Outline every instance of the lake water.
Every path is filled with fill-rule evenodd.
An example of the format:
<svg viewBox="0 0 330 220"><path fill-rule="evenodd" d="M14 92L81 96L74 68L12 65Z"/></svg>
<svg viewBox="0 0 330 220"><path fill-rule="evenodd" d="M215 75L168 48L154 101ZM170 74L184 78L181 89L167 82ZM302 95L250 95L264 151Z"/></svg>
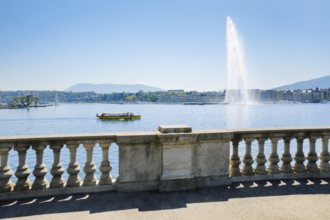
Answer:
<svg viewBox="0 0 330 220"><path fill-rule="evenodd" d="M185 124L190 126L196 130L207 129L230 128L267 128L282 127L305 126L330 126L330 104L266 104L244 105L176 105L154 104L125 104L121 105L111 104L62 104L62 105L43 108L17 109L0 109L0 136L34 135L47 134L73 134L136 131L149 131L157 129L158 125ZM131 121L101 121L95 117L96 113L109 112L124 112L128 111L141 114L142 116L141 120ZM118 174L118 149L116 145L112 145L110 149L110 160L113 167L112 176L117 178ZM17 152L11 150L9 162L14 172L18 164L17 159ZM31 173L35 164L35 154L33 150L28 151L27 158ZM61 154L61 161L66 169L69 162L69 152L65 147ZM84 149L80 147L77 158L82 171L85 161L85 154ZM51 151L47 149L45 155L45 159L48 171L51 169L53 158ZM99 168L101 160L101 150L95 147L93 159ZM47 179L51 180L51 175L48 173ZM95 174L99 177L99 171ZM80 175L84 176L81 170ZM67 177L67 173L63 176Z"/></svg>

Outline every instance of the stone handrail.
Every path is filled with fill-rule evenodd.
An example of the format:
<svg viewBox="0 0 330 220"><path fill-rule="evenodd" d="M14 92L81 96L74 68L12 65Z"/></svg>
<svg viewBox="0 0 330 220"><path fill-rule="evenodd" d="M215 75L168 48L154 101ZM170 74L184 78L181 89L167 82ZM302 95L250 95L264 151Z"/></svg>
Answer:
<svg viewBox="0 0 330 220"><path fill-rule="evenodd" d="M330 135L330 127L304 128L262 129L211 130L193 131L189 126L160 126L157 131L96 134L82 135L59 135L16 137L0 137L0 200L41 196L46 196L114 190L121 191L134 191L157 190L165 191L193 189L199 187L226 185L236 182L282 179L313 178L330 178L330 172L328 142ZM111 176L112 167L109 160L109 149L112 144L117 144L119 148L119 177L114 181ZM15 172L9 166L8 155L11 150L17 152L18 162ZM70 164L65 168L60 160L62 148L68 148L70 153ZM93 159L93 150L99 146L102 150L101 167L97 168ZM36 160L32 173L26 161L26 153L31 150L35 152ZM77 151L78 147L84 147L86 159L82 170L77 160ZM46 148L50 148L54 157L53 161L44 161L44 152ZM309 139L309 150L305 157L304 150L304 139ZM322 142L322 148L320 152L316 152L316 142L319 138ZM269 156L264 152L267 141L271 143ZM241 160L239 148L243 146L245 152ZM62 177L65 170L69 176L66 180ZM51 180L47 180L46 176L49 171L52 176ZM95 173L99 168L101 175L96 178ZM84 173L84 178L80 180L79 173ZM13 175L17 178L16 182L12 183ZM295 141L296 149L290 146ZM296 150L294 156L290 153ZM51 165L51 171L46 170ZM278 145L283 142L283 146Z"/></svg>
<svg viewBox="0 0 330 220"><path fill-rule="evenodd" d="M330 127L310 127L308 128L292 128L270 129L253 129L237 130L233 131L232 148L232 152L230 160L230 174L232 182L239 182L259 180L286 179L313 178L330 178L330 164L329 166L330 155L328 149L328 144L330 136ZM245 144L245 151L243 159L239 158L239 143ZM265 143L268 139L271 144L271 151L269 155L265 155ZM255 158L251 153L251 147L253 141L257 142ZM316 153L316 141L321 139L322 147L321 151ZM308 150L307 154L304 153L304 140L308 140ZM278 143L280 140L284 141L280 153ZM291 147L292 143L296 143L296 148ZM294 149L296 152L291 153ZM239 165L243 165L242 169ZM255 167L253 165L255 161Z"/></svg>
<svg viewBox="0 0 330 220"><path fill-rule="evenodd" d="M115 140L115 134L98 134L96 135L60 135L16 137L1 137L0 140L0 199L27 197L65 194L69 192L74 193L91 192L96 191L109 190L113 189L112 180L110 173L111 167L108 157L109 147ZM93 150L97 143L101 147L103 156L100 168L101 174L99 181L95 178L96 165L92 160ZM18 165L15 174L17 180L15 184L11 182L10 178L14 174L8 164L8 155L10 150L17 151L19 165ZM84 146L86 153L86 162L83 168L85 175L83 181L79 178L78 174L81 170L76 158L77 150L79 146ZM69 176L66 181L62 176L65 170L60 160L61 151L64 147L68 148L70 153L70 162L66 170ZM54 161L45 161L52 164L50 172L52 176L50 182L45 177L48 171L45 165L44 156L44 150L48 147L53 151ZM26 155L28 150L34 150L36 155L36 162L32 173L35 181L31 182L31 169L26 162ZM92 187L97 185L101 187Z"/></svg>

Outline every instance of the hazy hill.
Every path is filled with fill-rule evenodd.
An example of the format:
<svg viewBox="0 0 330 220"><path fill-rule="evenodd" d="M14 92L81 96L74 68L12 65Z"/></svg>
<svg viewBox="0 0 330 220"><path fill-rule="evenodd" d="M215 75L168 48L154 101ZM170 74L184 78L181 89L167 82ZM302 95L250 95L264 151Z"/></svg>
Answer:
<svg viewBox="0 0 330 220"><path fill-rule="evenodd" d="M96 84L80 83L82 84L77 84L69 87L64 91L81 92L87 92L106 93L113 93L130 92L135 93L141 90L146 92L151 91L149 92L159 91L163 91L163 89L158 88L144 85L140 84Z"/></svg>
<svg viewBox="0 0 330 220"><path fill-rule="evenodd" d="M318 78L309 80L297 82L292 84L286 85L280 87L274 88L272 89L279 90L290 90L303 89L316 88L316 87L324 89L329 88L330 88L330 76L325 76Z"/></svg>

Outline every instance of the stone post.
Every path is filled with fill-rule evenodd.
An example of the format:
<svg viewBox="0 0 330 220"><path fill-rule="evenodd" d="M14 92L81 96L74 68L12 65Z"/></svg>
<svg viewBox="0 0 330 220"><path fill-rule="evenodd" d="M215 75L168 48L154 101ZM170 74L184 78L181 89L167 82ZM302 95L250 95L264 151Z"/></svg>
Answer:
<svg viewBox="0 0 330 220"><path fill-rule="evenodd" d="M84 167L85 177L83 182L83 186L95 186L97 181L95 174L97 168L93 160L93 149L95 145L95 143L84 143L84 147L86 150L86 162Z"/></svg>
<svg viewBox="0 0 330 220"><path fill-rule="evenodd" d="M28 178L31 172L27 164L26 157L27 151L30 147L30 145L25 143L18 143L14 148L14 150L18 152L19 160L19 164L15 173L15 175L17 178L18 179L14 188L14 191L26 191L30 189L31 185L32 185L30 180Z"/></svg>
<svg viewBox="0 0 330 220"><path fill-rule="evenodd" d="M193 160L195 145L197 144L197 140L198 134L190 132L192 131L191 127L183 125L182 126L176 125L175 126L159 125L158 132L159 130L158 136L162 149L162 165L163 169L162 172L160 190L165 191L188 190L195 189L196 185L195 178L194 180Z"/></svg>
<svg viewBox="0 0 330 220"><path fill-rule="evenodd" d="M303 173L307 171L306 170L304 164L305 158L303 150L303 142L305 138L304 134L300 134L296 137L297 143L297 151L294 158L296 162L293 168L295 172L299 173Z"/></svg>
<svg viewBox="0 0 330 220"><path fill-rule="evenodd" d="M102 161L100 166L101 176L99 181L99 185L111 185L112 183L112 178L110 172L112 169L109 159L109 150L111 143L99 143L99 144L102 149Z"/></svg>
<svg viewBox="0 0 330 220"><path fill-rule="evenodd" d="M70 161L67 171L69 175L69 177L67 181L66 187L77 187L81 185L81 181L79 176L78 175L80 171L80 167L76 159L77 148L79 147L79 143L71 142L70 142L66 145L70 152Z"/></svg>
<svg viewBox="0 0 330 220"><path fill-rule="evenodd" d="M310 148L307 157L308 162L306 166L308 172L319 172L319 171L318 167L316 163L318 159L317 152L316 154L315 147L316 141L318 137L319 136L311 135L309 138L309 143Z"/></svg>
<svg viewBox="0 0 330 220"><path fill-rule="evenodd" d="M281 138L275 137L271 137L271 141L272 149L269 159L270 165L269 163L268 172L271 174L278 174L280 173L278 163L280 160L277 151L277 146L278 140Z"/></svg>
<svg viewBox="0 0 330 220"><path fill-rule="evenodd" d="M65 181L62 175L64 172L64 168L61 163L60 160L60 153L63 146L62 144L51 144L50 148L53 150L54 158L54 163L53 163L51 171L50 171L53 176L53 177L50 184L50 188L59 188L64 187L65 183Z"/></svg>
<svg viewBox="0 0 330 220"><path fill-rule="evenodd" d="M245 156L244 154L243 162L244 164L242 172L244 176L254 175L254 171L252 165L254 162L253 157L252 159L251 149L252 141L256 138L247 137L242 138L244 139L246 147Z"/></svg>
<svg viewBox="0 0 330 220"><path fill-rule="evenodd" d="M0 146L0 159L1 161L0 166L0 193L6 192L10 192L12 189L13 184L10 180L11 177L13 173L12 173L11 169L8 164L8 158L9 152L12 148L12 143L1 143Z"/></svg>
<svg viewBox="0 0 330 220"><path fill-rule="evenodd" d="M214 186L227 185L231 184L231 179L229 176L229 167L230 145L230 141L233 137L232 133L227 131L207 130L202 131L196 131L198 134L197 139L197 143L193 145L193 158L192 156L193 175L196 183L196 187L207 187Z"/></svg>
<svg viewBox="0 0 330 220"><path fill-rule="evenodd" d="M234 138L232 141L233 150L230 161L231 166L230 169L230 175L233 176L241 176L242 174L240 170L239 164L240 166L241 162L239 155L239 151L238 147L239 145L240 139Z"/></svg>
<svg viewBox="0 0 330 220"><path fill-rule="evenodd" d="M190 190L199 187L226 185L230 184L231 180L229 177L229 155L230 141L233 137L232 132L220 131L215 131L209 130L192 132L191 127L184 125L160 125L158 131L158 136L160 144L162 148L162 172L160 189L162 191Z"/></svg>
<svg viewBox="0 0 330 220"><path fill-rule="evenodd" d="M265 164L267 161L264 152L264 148L265 142L267 139L268 138L260 137L262 138L257 138L258 142L258 153L256 159L256 163L257 163L256 167L255 172L257 175L266 175L267 173L266 169Z"/></svg>
<svg viewBox="0 0 330 220"><path fill-rule="evenodd" d="M322 140L322 151L320 155L320 164L319 166L321 171L324 172L330 172L330 166L329 162L330 160L330 156L328 148L328 144L330 136L330 135L323 135Z"/></svg>
<svg viewBox="0 0 330 220"><path fill-rule="evenodd" d="M282 173L291 173L293 172L292 168L291 163L293 159L290 152L290 144L292 137L284 137L284 152L281 158L282 162L283 162L281 167L280 169Z"/></svg>
<svg viewBox="0 0 330 220"><path fill-rule="evenodd" d="M32 189L34 190L39 189L43 189L47 188L48 184L48 182L45 176L47 173L47 169L45 165L43 160L44 150L47 146L46 144L41 143L37 143L32 146L32 147L36 152L36 164L33 174L35 177L34 184L33 182Z"/></svg>
<svg viewBox="0 0 330 220"><path fill-rule="evenodd" d="M124 132L120 133L117 133L116 143L118 144L119 148L119 176L116 181L117 191L136 191L159 190L159 180L161 173L162 158L161 157L162 152L157 140L157 136L155 132Z"/></svg>

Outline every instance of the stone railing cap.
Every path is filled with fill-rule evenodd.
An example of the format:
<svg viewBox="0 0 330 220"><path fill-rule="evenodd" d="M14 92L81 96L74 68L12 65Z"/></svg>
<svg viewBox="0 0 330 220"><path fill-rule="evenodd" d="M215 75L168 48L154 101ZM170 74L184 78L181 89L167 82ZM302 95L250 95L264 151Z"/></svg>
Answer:
<svg viewBox="0 0 330 220"><path fill-rule="evenodd" d="M158 131L162 133L188 133L192 132L192 127L185 125L159 125L158 127Z"/></svg>

